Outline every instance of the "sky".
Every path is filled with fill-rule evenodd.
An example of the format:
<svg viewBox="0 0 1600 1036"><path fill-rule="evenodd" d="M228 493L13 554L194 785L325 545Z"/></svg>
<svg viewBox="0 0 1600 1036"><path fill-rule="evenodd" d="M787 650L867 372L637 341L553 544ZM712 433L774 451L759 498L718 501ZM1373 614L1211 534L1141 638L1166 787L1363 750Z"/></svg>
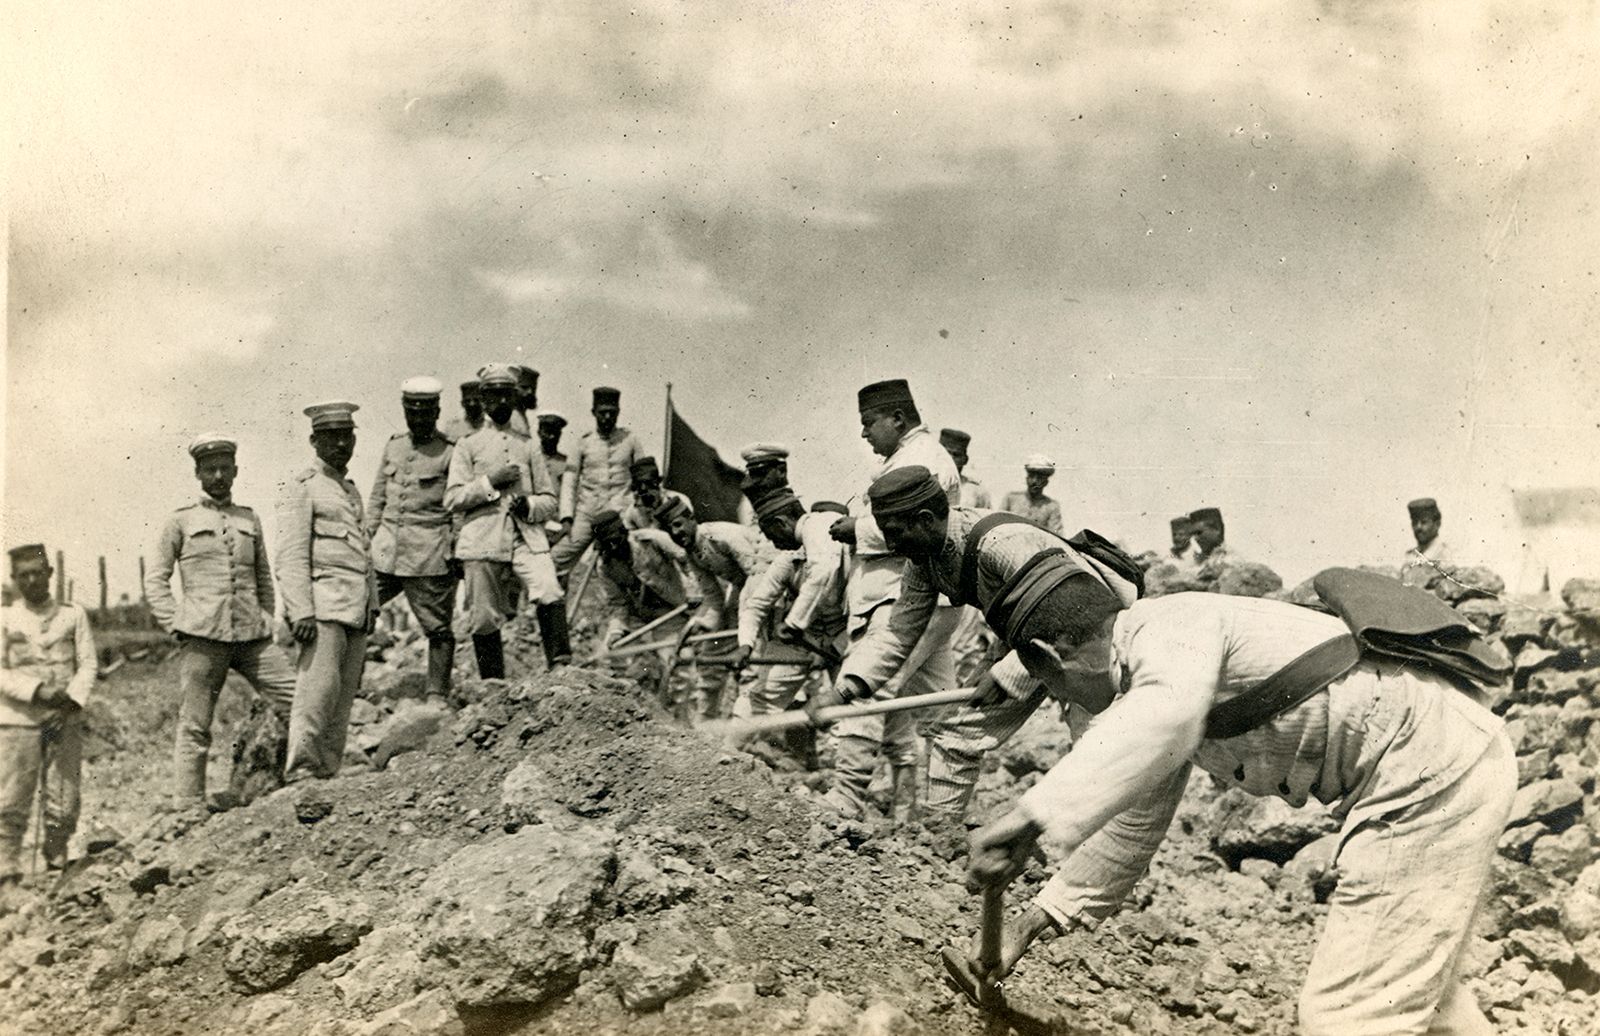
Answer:
<svg viewBox="0 0 1600 1036"><path fill-rule="evenodd" d="M1600 245L1596 5L1521 2L907 3L742 2L115 4L69 0L10 11L4 456L3 540L62 548L83 600L105 553L113 595L137 592L134 572L169 511L198 494L184 446L199 431L225 430L240 439L238 500L269 514L281 483L311 462L304 405L340 397L362 405L353 480L368 489L383 441L403 428L397 385L413 373L457 383L486 361L527 362L541 371L541 402L584 430L593 385L621 387L625 423L659 449L666 383L682 415L730 459L751 440L786 441L802 496L843 498L862 490L874 459L858 436L854 391L872 379L908 377L927 423L971 432L973 472L996 493L1021 487L1023 456L1050 454L1066 519L1142 547L1163 545L1170 515L1220 506L1235 550L1299 581L1327 564L1396 560L1410 542L1405 501L1436 496L1449 540L1514 579L1526 553L1512 493L1600 483ZM1559 547L1568 554L1600 545L1594 529Z"/></svg>

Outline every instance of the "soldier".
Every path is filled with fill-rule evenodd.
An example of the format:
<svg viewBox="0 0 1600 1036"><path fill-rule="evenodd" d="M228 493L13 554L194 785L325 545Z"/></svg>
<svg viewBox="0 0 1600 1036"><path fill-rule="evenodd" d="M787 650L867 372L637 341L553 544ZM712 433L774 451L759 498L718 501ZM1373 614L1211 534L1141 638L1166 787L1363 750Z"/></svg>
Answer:
<svg viewBox="0 0 1600 1036"><path fill-rule="evenodd" d="M1439 535L1443 517L1434 498L1420 498L1407 503L1415 545L1407 550L1402 560L1402 580L1410 585L1426 586L1436 578L1445 574L1444 568L1451 560L1451 551Z"/></svg>
<svg viewBox="0 0 1600 1036"><path fill-rule="evenodd" d="M461 517L455 553L462 562L468 586L469 618L479 673L484 678L505 676L501 627L515 612L518 585L534 603L547 663L550 668L572 659L563 592L556 575L542 524L556 513L556 492L539 449L510 427L517 391L516 374L508 364L489 364L480 371L481 389L490 424L456 445L449 466L444 502L447 509Z"/></svg>
<svg viewBox="0 0 1600 1036"><path fill-rule="evenodd" d="M565 453L560 452L559 445L567 419L558 412L546 411L537 414L537 428L541 451L553 485L557 486L558 496L568 468L568 459ZM563 532L563 527L556 516L543 523L548 541L553 544L558 541Z"/></svg>
<svg viewBox="0 0 1600 1036"><path fill-rule="evenodd" d="M1024 517L1050 531L1065 536L1064 527L1059 503L1043 493L1056 469L1054 461L1041 454L1033 454L1024 463L1026 490L1022 492L1013 492L1007 495L1004 510Z"/></svg>
<svg viewBox="0 0 1600 1036"><path fill-rule="evenodd" d="M345 474L356 445L354 403L338 401L312 405L303 410L313 424L310 441L319 461L285 484L275 513L280 542L275 558L286 617L299 650L296 685L290 717L286 782L335 776L342 763L351 705L362 678L367 637L376 623L378 596L360 493Z"/></svg>
<svg viewBox="0 0 1600 1036"><path fill-rule="evenodd" d="M693 591L687 587L674 558L676 549L665 532L659 529L628 530L617 512L604 509L592 519L598 557L597 574L606 604L606 625L602 641L608 648L627 633L686 604L710 608L721 591L714 578L702 570L696 570Z"/></svg>
<svg viewBox="0 0 1600 1036"><path fill-rule="evenodd" d="M459 566L454 557L453 521L443 502L454 442L436 431L442 385L432 377L414 377L401 384L401 404L408 431L396 434L386 443L367 508L366 529L370 537L380 605L403 593L427 640L427 693L442 696L450 689L455 643L452 627Z"/></svg>
<svg viewBox="0 0 1600 1036"><path fill-rule="evenodd" d="M621 495L613 501L611 509L619 511L627 528L665 528L657 521L656 512L667 499L689 503L689 497L677 491L664 489L655 457L645 456L634 461L630 466L630 493Z"/></svg>
<svg viewBox="0 0 1600 1036"><path fill-rule="evenodd" d="M1170 529L1171 543L1168 555L1162 560L1182 568L1194 568L1194 551L1190 545L1195 533L1189 515L1180 515L1170 520Z"/></svg>
<svg viewBox="0 0 1600 1036"><path fill-rule="evenodd" d="M851 816L865 813L866 793L879 753L886 755L891 767L895 801L909 813L914 811L916 794L915 769L918 751L914 717L908 713L845 720L834 728L837 750L834 784L827 797L829 804ZM959 500L959 474L950 456L923 423L906 380L896 379L867 385L857 393L862 436L883 460L873 477L901 467L919 466L933 473L952 505ZM850 611L850 635L853 653L872 630L888 622L891 606L899 595L906 562L892 551L871 512L867 491L853 501L850 515L834 521L829 535L855 547L847 588ZM955 679L950 642L959 623L959 609L947 606L937 609L924 634L893 680L872 689L883 698L950 689Z"/></svg>
<svg viewBox="0 0 1600 1036"><path fill-rule="evenodd" d="M808 708L871 696L902 669L920 648L945 597L978 608L1010 653L981 674L972 702L933 723L924 811L933 827L958 828L974 788L984 754L1007 741L1049 695L1063 696L1051 658L1034 641L1053 642L1063 625L1073 620L1073 590L1089 582L1126 605L1139 593L1131 574L1012 514L949 506L944 484L918 465L888 471L874 483L869 495L877 523L892 550L908 560L897 598L847 655L834 691L821 693ZM972 556L970 586L965 579L970 536Z"/></svg>
<svg viewBox="0 0 1600 1036"><path fill-rule="evenodd" d="M1196 548L1193 560L1197 566L1218 567L1230 560L1229 550L1225 542L1225 526L1220 510L1213 507L1206 507L1190 512L1189 519Z"/></svg>
<svg viewBox="0 0 1600 1036"><path fill-rule="evenodd" d="M772 559L758 533L741 524L723 521L699 522L695 519L692 504L682 496L665 498L656 511L656 519L666 531L674 544L685 552L687 567L708 585L712 582L723 588L691 622L692 626L706 631L734 627L737 621L739 597L747 582L760 576ZM722 701L726 672L708 669L702 679L702 715L706 718L718 718L723 714Z"/></svg>
<svg viewBox="0 0 1600 1036"><path fill-rule="evenodd" d="M768 493L788 486L787 459L791 452L786 445L774 442L757 442L746 446L739 452L745 465L745 474L741 484L741 489L746 499L752 501L759 500Z"/></svg>
<svg viewBox="0 0 1600 1036"><path fill-rule="evenodd" d="M86 611L76 604L54 602L50 592L52 569L42 544L15 547L9 552L12 582L21 599L0 609L0 762L0 886L21 880L20 850L40 787L43 791L43 838L41 848L47 868L58 871L66 865L68 844L79 819L84 722L82 715L97 677L97 656Z"/></svg>
<svg viewBox="0 0 1600 1036"><path fill-rule="evenodd" d="M630 466L644 454L633 432L616 424L620 414L620 390L600 386L593 390L592 414L596 424L595 431L584 434L569 464L569 471L561 488L560 517L567 534L556 547L553 558L558 572L564 577L590 542L592 516L611 507L615 498L629 488Z"/></svg>
<svg viewBox="0 0 1600 1036"><path fill-rule="evenodd" d="M460 383L460 401L463 411L463 417L454 418L443 426L442 433L453 442L458 442L482 427L485 419L478 381L474 379Z"/></svg>
<svg viewBox="0 0 1600 1036"><path fill-rule="evenodd" d="M960 476L961 490L961 506L988 509L991 505L991 498L987 489L977 480L967 474L966 469L969 459L968 453L971 437L967 432L951 428L943 428L939 434L940 444L946 449L955 465Z"/></svg>
<svg viewBox="0 0 1600 1036"><path fill-rule="evenodd" d="M181 507L166 521L154 548L155 563L146 575L145 592L153 618L180 643L178 665L180 699L173 749L173 803L181 809L204 801L207 763L215 705L230 669L239 672L286 723L289 719L295 691L295 673L281 649L271 641L275 596L261 522L253 510L233 502L232 489L237 473L235 441L221 434L205 433L187 447L203 494L199 501ZM175 599L172 577L176 569L182 585L182 601Z"/></svg>
<svg viewBox="0 0 1600 1036"><path fill-rule="evenodd" d="M540 372L530 367L515 364L513 368L517 381L517 396L510 424L513 430L531 437L536 430L537 406L537 386Z"/></svg>

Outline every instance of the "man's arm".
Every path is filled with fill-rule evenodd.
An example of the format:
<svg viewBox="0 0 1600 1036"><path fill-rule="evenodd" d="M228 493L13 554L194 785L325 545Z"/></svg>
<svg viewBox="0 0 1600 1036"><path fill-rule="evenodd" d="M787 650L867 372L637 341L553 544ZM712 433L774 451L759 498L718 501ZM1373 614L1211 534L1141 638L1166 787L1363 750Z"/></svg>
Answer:
<svg viewBox="0 0 1600 1036"><path fill-rule="evenodd" d="M1064 537L1065 533L1061 509L1059 502L1052 500L1048 508L1045 518L1044 527L1049 531Z"/></svg>
<svg viewBox="0 0 1600 1036"><path fill-rule="evenodd" d="M538 441L530 439L528 443L528 462L532 489L527 498L528 513L527 517L528 523L536 525L555 517L558 512L557 488L550 475Z"/></svg>
<svg viewBox="0 0 1600 1036"><path fill-rule="evenodd" d="M161 629L171 632L176 615L177 603L171 585L173 575L182 545L182 533L178 517L172 516L164 524L154 546L154 564L146 573L144 590L151 613Z"/></svg>
<svg viewBox="0 0 1600 1036"><path fill-rule="evenodd" d="M833 540L828 531L828 523L808 516L801 521L799 528L803 557L800 587L785 619L786 624L798 629L808 629L818 608L830 599L839 599L842 607L844 547Z"/></svg>
<svg viewBox="0 0 1600 1036"><path fill-rule="evenodd" d="M564 521L574 518L576 511L576 502L581 475L588 444L586 436L580 436L577 447L569 458L568 467L562 479L558 504L558 517Z"/></svg>
<svg viewBox="0 0 1600 1036"><path fill-rule="evenodd" d="M86 609L78 608L75 619L74 640L76 668L65 689L66 695L81 708L86 706L98 675L98 657L91 627Z"/></svg>
<svg viewBox="0 0 1600 1036"><path fill-rule="evenodd" d="M285 617L290 624L315 616L311 577L311 557L313 509L305 483L292 478L283 488L275 512L279 544L275 559L280 587L285 607Z"/></svg>
<svg viewBox="0 0 1600 1036"><path fill-rule="evenodd" d="M385 470L388 449L385 445L380 461L372 490L369 496L364 527L369 540L381 525L382 517L386 502L386 489L387 479Z"/></svg>
<svg viewBox="0 0 1600 1036"><path fill-rule="evenodd" d="M755 647L763 627L789 582L796 563L792 555L784 555L774 559L758 577L747 585L747 592L740 594L737 643L741 647Z"/></svg>
<svg viewBox="0 0 1600 1036"><path fill-rule="evenodd" d="M463 512L499 499L501 494L490 482L487 474L474 477L472 458L464 443L453 450L448 468L444 506L449 512Z"/></svg>
<svg viewBox="0 0 1600 1036"><path fill-rule="evenodd" d="M902 577L899 597L893 602L887 623L869 629L865 636L850 649L839 672L841 683L845 677L852 677L864 684L869 693L877 690L898 671L912 652L928 626L937 603L937 591L920 565L908 563Z"/></svg>
<svg viewBox="0 0 1600 1036"><path fill-rule="evenodd" d="M269 623L273 619L276 603L276 597L272 579L272 573L263 530L259 517L252 512L252 518L255 528L256 542L255 561L256 597L260 611Z"/></svg>
<svg viewBox="0 0 1600 1036"><path fill-rule="evenodd" d="M41 678L13 668L9 647L10 639L8 630L0 626L0 694L15 701L29 703L34 701L38 690L43 682Z"/></svg>

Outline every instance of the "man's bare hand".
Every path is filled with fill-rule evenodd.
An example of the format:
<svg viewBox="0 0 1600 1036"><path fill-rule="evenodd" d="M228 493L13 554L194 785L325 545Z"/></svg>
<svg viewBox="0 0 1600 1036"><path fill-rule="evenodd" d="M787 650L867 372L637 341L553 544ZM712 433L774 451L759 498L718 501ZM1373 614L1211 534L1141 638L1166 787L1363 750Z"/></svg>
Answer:
<svg viewBox="0 0 1600 1036"><path fill-rule="evenodd" d="M315 617L309 617L291 622L291 632L295 642L304 645L312 644L317 636L317 629Z"/></svg>
<svg viewBox="0 0 1600 1036"><path fill-rule="evenodd" d="M992 675L992 671L985 671L979 678L976 684L972 704L982 708L997 705L1005 701L1008 696L1005 690Z"/></svg>
<svg viewBox="0 0 1600 1036"><path fill-rule="evenodd" d="M1022 871L1042 832L1039 826L1024 811L1013 809L1001 818L973 832L970 837L967 886L974 891L993 886L1003 886L1016 878Z"/></svg>
<svg viewBox="0 0 1600 1036"><path fill-rule="evenodd" d="M856 544L856 518L846 516L840 518L831 525L829 532L831 537L838 542L852 545Z"/></svg>
<svg viewBox="0 0 1600 1036"><path fill-rule="evenodd" d="M490 485L497 489L501 489L519 482L521 477L521 470L519 466L513 463L505 463L488 474Z"/></svg>

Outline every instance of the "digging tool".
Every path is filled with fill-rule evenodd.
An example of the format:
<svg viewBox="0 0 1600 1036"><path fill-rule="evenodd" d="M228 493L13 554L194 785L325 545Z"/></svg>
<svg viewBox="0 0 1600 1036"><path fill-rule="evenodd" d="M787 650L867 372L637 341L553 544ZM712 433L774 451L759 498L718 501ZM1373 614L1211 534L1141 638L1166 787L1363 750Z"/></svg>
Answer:
<svg viewBox="0 0 1600 1036"><path fill-rule="evenodd" d="M598 660L613 661L653 652L658 650L672 648L677 642L675 637L641 644L633 644L620 650L614 649L602 652L597 656ZM724 630L692 635L685 643L691 645L717 640L726 639L737 636L737 630Z"/></svg>
<svg viewBox="0 0 1600 1036"><path fill-rule="evenodd" d="M829 707L820 710L819 717L822 722L830 723L849 718L899 712L970 701L974 688L957 688L882 701L873 701ZM811 725L811 719L803 711L787 710L783 712L705 724L701 729L736 738Z"/></svg>
<svg viewBox="0 0 1600 1036"><path fill-rule="evenodd" d="M658 683L657 692L658 699L665 708L670 705L670 684L671 678L679 663L680 653L692 633L692 625L686 623L680 631L671 649L667 663L664 667ZM680 608L687 608L686 604Z"/></svg>
<svg viewBox="0 0 1600 1036"><path fill-rule="evenodd" d="M987 1032L1000 1035L1013 1030L1026 1036L1060 1036L1064 1033L1048 1015L1008 1002L1000 983L992 978L1000 963L1004 916L1004 886L985 887L982 902L979 939L979 953L976 965L958 948L946 946L941 951L941 958L947 973L947 984L965 996L970 1002L988 1015Z"/></svg>
<svg viewBox="0 0 1600 1036"><path fill-rule="evenodd" d="M576 618L579 609L584 595L592 578L600 564L600 559L592 543L591 544L585 548L585 555L590 563L579 581L576 592L571 595L567 603L569 623Z"/></svg>
<svg viewBox="0 0 1600 1036"><path fill-rule="evenodd" d="M735 664L732 656L710 655L693 655L680 659L680 662L692 662L697 665L704 666L731 666ZM801 665L803 660L790 657L753 656L745 660L745 664L751 666L786 665Z"/></svg>
<svg viewBox="0 0 1600 1036"><path fill-rule="evenodd" d="M618 639L610 648L613 650L635 640L654 629L670 621L688 610L689 605L685 603L677 607ZM609 657L604 651L600 657Z"/></svg>

